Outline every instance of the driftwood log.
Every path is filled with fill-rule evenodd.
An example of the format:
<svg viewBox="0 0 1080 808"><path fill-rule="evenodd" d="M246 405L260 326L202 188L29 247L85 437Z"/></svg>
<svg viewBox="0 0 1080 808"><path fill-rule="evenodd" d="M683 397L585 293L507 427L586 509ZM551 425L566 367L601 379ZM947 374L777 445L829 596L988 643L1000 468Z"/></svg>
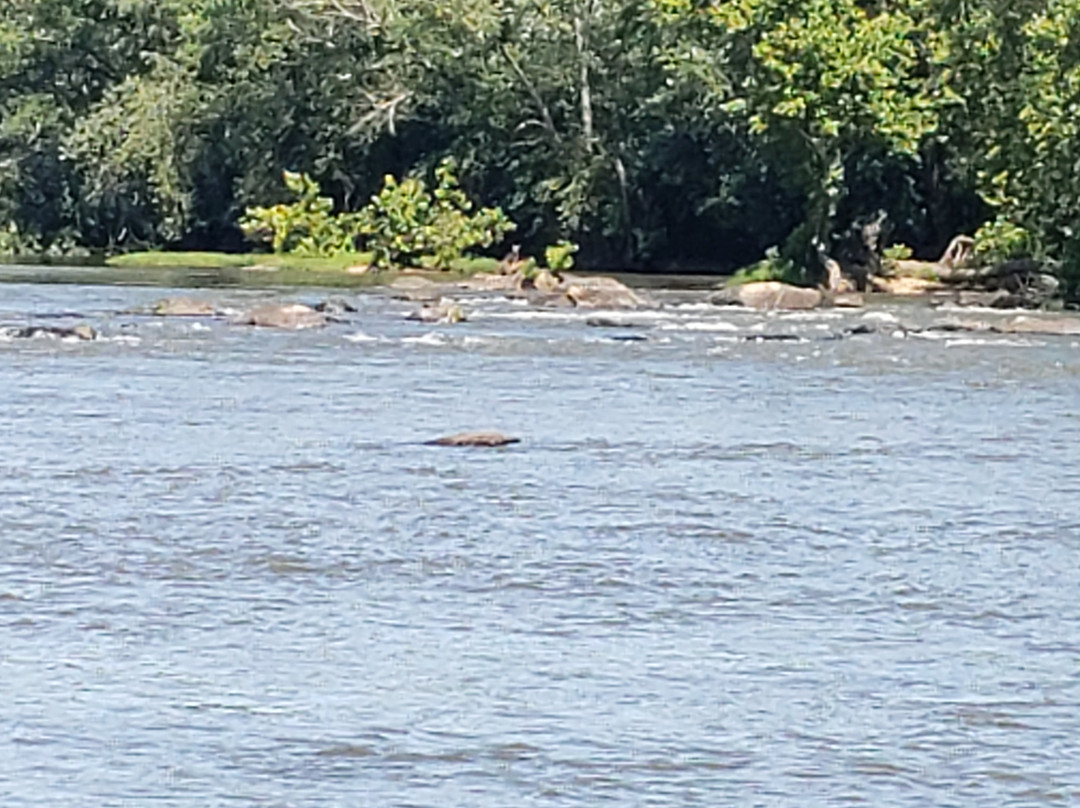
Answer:
<svg viewBox="0 0 1080 808"><path fill-rule="evenodd" d="M962 235L954 238L938 260L932 262L905 260L886 262L880 276L871 276L870 283L873 288L896 293L905 288L912 292L942 290L956 290L960 295L956 302L1003 308L1034 308L1042 306L1059 293L1060 285L1058 279L1036 260L1028 258L1011 260L987 266L979 266L974 263L974 239Z"/></svg>

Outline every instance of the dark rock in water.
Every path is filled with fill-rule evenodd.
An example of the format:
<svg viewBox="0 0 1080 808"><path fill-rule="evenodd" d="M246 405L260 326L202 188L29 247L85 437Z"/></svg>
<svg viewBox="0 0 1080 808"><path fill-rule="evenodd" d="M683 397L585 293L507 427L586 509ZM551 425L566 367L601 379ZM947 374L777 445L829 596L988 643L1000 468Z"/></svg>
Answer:
<svg viewBox="0 0 1080 808"><path fill-rule="evenodd" d="M645 324L612 317L597 316L586 319L586 325L590 327L603 328L645 328Z"/></svg>
<svg viewBox="0 0 1080 808"><path fill-rule="evenodd" d="M874 334L877 330L874 326L865 324L859 324L846 329L842 332L846 335L861 335Z"/></svg>
<svg viewBox="0 0 1080 808"><path fill-rule="evenodd" d="M329 321L325 314L305 305L299 304L268 304L253 308L238 317L234 322L241 325L250 325L287 330L300 330L325 326Z"/></svg>
<svg viewBox="0 0 1080 808"><path fill-rule="evenodd" d="M343 314L354 313L358 312L358 308L348 301L339 297L335 297L320 302L313 307L315 311L334 316L339 316Z"/></svg>
<svg viewBox="0 0 1080 808"><path fill-rule="evenodd" d="M91 326L83 324L72 327L40 326L10 327L2 329L2 333L6 336L13 339L31 339L41 337L47 337L63 339L74 339L82 341L92 341L98 339L98 334Z"/></svg>
<svg viewBox="0 0 1080 808"><path fill-rule="evenodd" d="M186 298L167 298L155 303L151 310L154 315L183 317L214 316L220 312L208 301Z"/></svg>
<svg viewBox="0 0 1080 808"><path fill-rule="evenodd" d="M521 442L519 438L508 436L498 431L469 431L439 438L427 442L427 445L455 447L498 447Z"/></svg>
<svg viewBox="0 0 1080 808"><path fill-rule="evenodd" d="M744 336L743 340L749 342L800 342L805 340L801 337L794 334L758 334Z"/></svg>

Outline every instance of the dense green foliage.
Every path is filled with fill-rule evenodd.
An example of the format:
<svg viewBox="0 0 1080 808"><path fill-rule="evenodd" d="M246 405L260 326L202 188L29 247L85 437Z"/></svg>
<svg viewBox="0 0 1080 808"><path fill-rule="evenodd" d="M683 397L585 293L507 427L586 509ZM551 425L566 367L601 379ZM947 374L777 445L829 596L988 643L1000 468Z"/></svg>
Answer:
<svg viewBox="0 0 1080 808"><path fill-rule="evenodd" d="M326 192L309 203L357 212L377 194L385 205L414 193L447 157L453 157L467 196L503 210L519 226L513 237L534 254L563 239L579 243L586 265L731 268L759 261L771 247L797 266L813 266L811 242L834 239L861 218L886 210L895 240L933 258L957 232L980 233L986 256L1026 252L1060 261L1068 278L1080 268L1080 0L493 0L7 0L0 8L0 250L134 249L149 246L243 249L240 221L246 208L287 201L281 172L307 173ZM430 255L440 247L424 244L413 253Z"/></svg>
<svg viewBox="0 0 1080 808"><path fill-rule="evenodd" d="M320 185L306 174L284 172L285 187L298 198L294 203L249 208L239 224L249 239L269 242L273 251L301 256L332 256L366 250L377 268L407 266L449 269L472 249L490 247L516 228L501 209L483 208L473 212L473 204L459 186L453 161L447 158L435 170L437 186L430 191L422 178L408 177L401 181L387 174L382 190L359 212L335 211L333 199L321 196Z"/></svg>

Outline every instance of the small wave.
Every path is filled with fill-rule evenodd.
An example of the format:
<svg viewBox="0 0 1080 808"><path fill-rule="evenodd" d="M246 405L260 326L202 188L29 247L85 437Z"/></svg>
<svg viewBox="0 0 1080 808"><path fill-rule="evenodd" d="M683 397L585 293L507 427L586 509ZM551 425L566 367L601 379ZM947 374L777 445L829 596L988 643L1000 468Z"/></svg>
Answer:
<svg viewBox="0 0 1080 808"><path fill-rule="evenodd" d="M1036 347L1045 346L1046 342L1036 342L1027 340L1009 339L967 338L960 338L947 340L944 345L949 348L955 347L976 346L1013 347Z"/></svg>
<svg viewBox="0 0 1080 808"><path fill-rule="evenodd" d="M545 320L550 321L569 321L582 319L582 315L564 311L522 311L520 312L487 312L482 314L482 318L536 321Z"/></svg>
<svg viewBox="0 0 1080 808"><path fill-rule="evenodd" d="M432 331L419 337L406 337L402 339L402 344L411 344L433 346L445 346L451 343L450 338L439 332Z"/></svg>
<svg viewBox="0 0 1080 808"><path fill-rule="evenodd" d="M354 333L345 335L344 339L350 342L357 343L368 343L380 341L380 338L375 336L370 335L363 332L356 332Z"/></svg>
<svg viewBox="0 0 1080 808"><path fill-rule="evenodd" d="M733 323L722 321L688 321L684 322L673 322L661 324L658 329L667 331L671 330L709 332L731 332L738 331L739 327Z"/></svg>
<svg viewBox="0 0 1080 808"><path fill-rule="evenodd" d="M868 311L863 314L861 318L862 320L886 323L898 323L899 321L895 315L889 312L883 311Z"/></svg>

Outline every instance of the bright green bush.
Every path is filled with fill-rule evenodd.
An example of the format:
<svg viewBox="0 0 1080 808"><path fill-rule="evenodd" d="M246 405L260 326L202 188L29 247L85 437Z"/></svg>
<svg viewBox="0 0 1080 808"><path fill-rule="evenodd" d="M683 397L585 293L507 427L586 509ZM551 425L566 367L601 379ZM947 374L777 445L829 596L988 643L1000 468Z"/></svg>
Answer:
<svg viewBox="0 0 1080 808"><path fill-rule="evenodd" d="M574 266L574 255L579 249L579 245L565 240L562 240L554 244L547 246L545 250L545 262L548 269L557 273L570 271Z"/></svg>
<svg viewBox="0 0 1080 808"><path fill-rule="evenodd" d="M765 258L756 263L738 270L730 279L726 285L735 286L755 282L777 281L794 285L805 285L807 280L805 271L790 259L782 257L776 248L771 248L766 254Z"/></svg>
<svg viewBox="0 0 1080 808"><path fill-rule="evenodd" d="M351 214L333 215L333 200L320 195L320 185L304 173L283 172L285 186L300 199L291 204L249 208L241 221L241 227L246 236L252 240L269 242L274 253L291 253L304 256L326 256L356 251L356 217Z"/></svg>
<svg viewBox="0 0 1080 808"><path fill-rule="evenodd" d="M385 176L383 189L357 215L358 231L367 248L373 252L375 267L410 265L447 269L470 249L491 246L516 228L500 208L483 208L473 213L473 204L459 186L453 161L447 158L435 169L436 187L431 191L422 179L410 177L399 182L392 176Z"/></svg>
<svg viewBox="0 0 1080 808"><path fill-rule="evenodd" d="M1030 233L1024 228L1000 216L992 221L985 224L976 231L974 251L979 263L992 265L1016 258L1032 256L1036 248Z"/></svg>
<svg viewBox="0 0 1080 808"><path fill-rule="evenodd" d="M911 258L913 254L912 248L906 244L900 243L889 245L883 252L884 259L891 261L907 260Z"/></svg>

